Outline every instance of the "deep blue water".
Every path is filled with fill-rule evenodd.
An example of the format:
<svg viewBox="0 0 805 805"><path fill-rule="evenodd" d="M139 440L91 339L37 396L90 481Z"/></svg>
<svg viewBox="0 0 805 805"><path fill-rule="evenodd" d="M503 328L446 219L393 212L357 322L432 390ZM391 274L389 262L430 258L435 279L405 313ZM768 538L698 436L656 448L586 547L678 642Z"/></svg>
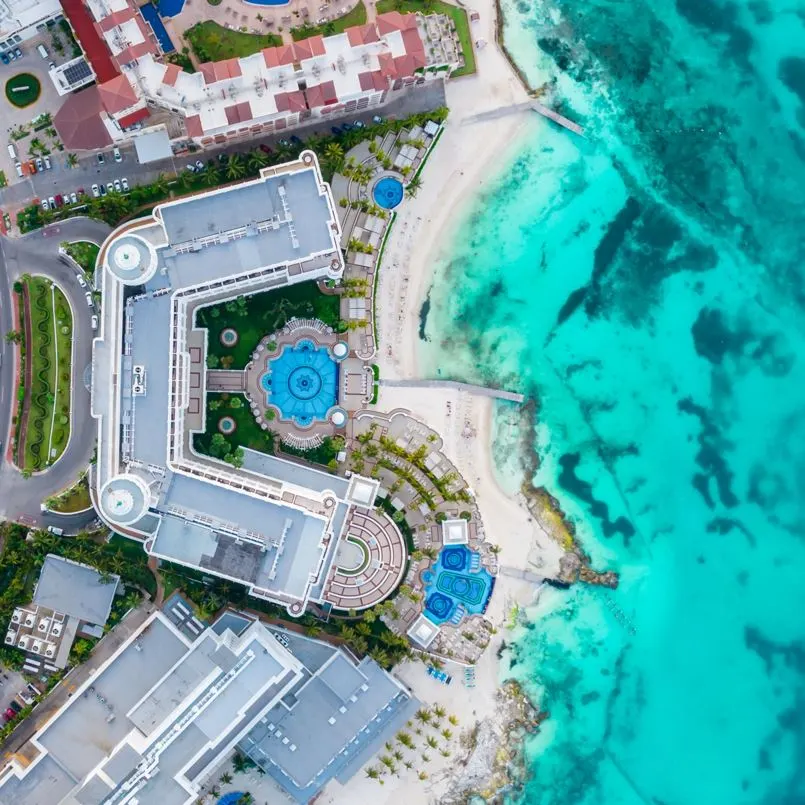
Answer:
<svg viewBox="0 0 805 805"><path fill-rule="evenodd" d="M451 259L437 267L426 326L426 360L460 377L522 389L540 403L531 443L541 462L535 480L561 499L595 565L622 573L618 591L579 587L545 592L506 658L503 673L517 675L552 716L544 730L527 744L531 779L512 799L542 805L792 805L805 802L805 295L805 8L801 3L683 1L640 4L596 0L514 4L504 1L507 43L534 80L541 69L552 75L551 102L586 126L586 142L538 121L494 188L474 205L455 239ZM512 447L502 429L496 446L502 472L509 472Z"/></svg>

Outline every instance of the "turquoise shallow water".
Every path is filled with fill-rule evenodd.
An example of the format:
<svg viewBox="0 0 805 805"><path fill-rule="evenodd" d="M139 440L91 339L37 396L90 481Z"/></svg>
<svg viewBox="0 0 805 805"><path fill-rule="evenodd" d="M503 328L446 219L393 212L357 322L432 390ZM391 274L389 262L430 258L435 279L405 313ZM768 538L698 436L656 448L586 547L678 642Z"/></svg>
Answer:
<svg viewBox="0 0 805 805"><path fill-rule="evenodd" d="M520 389L539 398L539 423L529 438L542 463L536 479L560 498L597 565L622 573L618 591L585 588L546 591L504 661L552 714L549 726L527 744L531 780L511 798L524 803L600 805L791 805L805 802L805 272L805 64L798 51L805 40L805 7L759 1L744 5L688 0L639 5L605 1L505 5L508 43L527 73L550 67L565 110L585 124L590 136L586 144L535 120L526 141L493 188L471 208L456 237L450 259L437 266L425 331L424 363L433 374L446 365L455 376ZM501 426L496 446L502 473L511 473L511 431Z"/></svg>

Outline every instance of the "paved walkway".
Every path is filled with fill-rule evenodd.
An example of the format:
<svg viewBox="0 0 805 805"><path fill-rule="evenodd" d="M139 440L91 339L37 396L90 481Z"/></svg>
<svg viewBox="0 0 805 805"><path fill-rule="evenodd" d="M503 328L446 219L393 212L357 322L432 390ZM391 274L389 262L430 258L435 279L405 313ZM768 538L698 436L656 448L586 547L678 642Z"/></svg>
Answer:
<svg viewBox="0 0 805 805"><path fill-rule="evenodd" d="M405 567L407 551L404 539L396 525L384 512L378 510L354 509L344 532L360 541L369 551L369 560L366 568L357 574L350 574L335 567L331 570L325 595L327 601L340 609L364 609L383 601L399 584Z"/></svg>
<svg viewBox="0 0 805 805"><path fill-rule="evenodd" d="M394 387L452 388L470 393L521 403L526 399L523 394L455 381L443 380L403 380L381 379L379 382L381 386Z"/></svg>

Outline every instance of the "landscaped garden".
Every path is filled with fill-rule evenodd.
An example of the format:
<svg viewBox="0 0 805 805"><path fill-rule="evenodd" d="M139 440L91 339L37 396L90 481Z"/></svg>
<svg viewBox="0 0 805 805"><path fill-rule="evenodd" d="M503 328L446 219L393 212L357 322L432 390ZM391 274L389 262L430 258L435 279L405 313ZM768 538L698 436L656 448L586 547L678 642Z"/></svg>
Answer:
<svg viewBox="0 0 805 805"><path fill-rule="evenodd" d="M455 5L439 0L377 0L376 9L378 14L394 11L398 11L402 13L443 14L451 18L455 26L464 59L464 66L454 71L451 76L457 77L474 73L476 68L471 30L466 10Z"/></svg>
<svg viewBox="0 0 805 805"><path fill-rule="evenodd" d="M14 76L7 81L5 87L5 94L8 101L14 106L18 108L24 108L34 103L39 97L41 93L41 85L38 79L33 75L29 73L21 73Z"/></svg>
<svg viewBox="0 0 805 805"><path fill-rule="evenodd" d="M25 394L28 404L28 412L24 443L24 451L20 453L23 471L36 471L45 469L63 453L69 439L71 351L72 337L72 317L69 305L61 290L42 277L26 277L24 281L29 299L27 311L30 316L31 343L25 345L25 353L30 363L30 371L26 380L30 385Z"/></svg>
<svg viewBox="0 0 805 805"><path fill-rule="evenodd" d="M367 14L365 4L361 1L352 9L344 15L320 25L305 24L296 28L292 28L290 32L293 39L299 41L317 35L329 36L342 33L349 27L367 24Z"/></svg>
<svg viewBox="0 0 805 805"><path fill-rule="evenodd" d="M52 511L63 513L71 513L85 511L92 506L86 473L85 471L76 483L72 486L46 499L44 504Z"/></svg>
<svg viewBox="0 0 805 805"><path fill-rule="evenodd" d="M86 241L78 241L74 242L64 242L61 244L64 248L69 256L78 263L86 274L91 278L94 274L96 261L99 250L99 246L94 243Z"/></svg>
<svg viewBox="0 0 805 805"><path fill-rule="evenodd" d="M208 20L197 24L185 31L184 36L200 61L205 62L244 57L254 54L267 47L278 46L282 44L282 37L274 33L260 34L251 34L225 28L215 22Z"/></svg>
<svg viewBox="0 0 805 805"><path fill-rule="evenodd" d="M242 394L210 393L207 396L207 406L206 429L204 433L194 435L193 447L197 452L226 460L227 455L237 456L237 448L248 448L265 453L274 454L274 434L269 430L262 430L253 415L246 399ZM230 418L235 422L235 429L230 432L223 432L219 427L219 420Z"/></svg>
<svg viewBox="0 0 805 805"><path fill-rule="evenodd" d="M342 327L339 312L340 296L320 293L316 283L311 281L292 285L282 288L239 298L200 309L197 314L197 326L209 328L208 349L208 368L243 369L262 338L280 329L292 318L317 318L337 331ZM231 347L222 343L221 332L232 328L237 334L237 341Z"/></svg>

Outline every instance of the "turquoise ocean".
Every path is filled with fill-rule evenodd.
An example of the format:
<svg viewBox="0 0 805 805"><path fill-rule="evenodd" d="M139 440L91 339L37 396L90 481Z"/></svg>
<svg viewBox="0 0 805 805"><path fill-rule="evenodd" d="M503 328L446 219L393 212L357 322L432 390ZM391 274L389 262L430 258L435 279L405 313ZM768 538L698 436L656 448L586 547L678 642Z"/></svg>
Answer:
<svg viewBox="0 0 805 805"><path fill-rule="evenodd" d="M432 377L447 365L451 375L521 390L539 401L538 422L525 436L540 462L535 480L561 500L595 566L622 574L617 591L577 586L568 591L545 589L504 656L503 676L515 675L552 718L527 744L529 781L508 798L531 805L794 805L805 798L805 4L780 0L659 0L650 4L610 0L504 1L506 42L525 73L551 72L553 102L587 128L583 141L536 118L493 184L467 208L448 257L436 266L424 323L423 364ZM510 410L498 409L495 448L502 483L516 485Z"/></svg>

